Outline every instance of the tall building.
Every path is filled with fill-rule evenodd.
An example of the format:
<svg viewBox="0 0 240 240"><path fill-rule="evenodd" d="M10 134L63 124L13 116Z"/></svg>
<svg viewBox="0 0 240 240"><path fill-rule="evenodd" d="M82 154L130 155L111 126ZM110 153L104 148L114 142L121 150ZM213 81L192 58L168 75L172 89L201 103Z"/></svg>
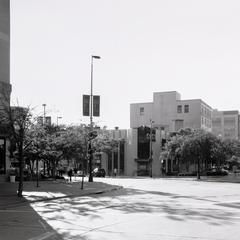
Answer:
<svg viewBox="0 0 240 240"><path fill-rule="evenodd" d="M239 112L238 110L228 111L218 111L216 108L214 111L213 109L212 122L212 131L216 136L221 137L224 139L234 139L238 140L239 138Z"/></svg>
<svg viewBox="0 0 240 240"><path fill-rule="evenodd" d="M4 105L10 105L10 95L11 91L10 78L10 0L0 0L0 111L3 111ZM9 168L9 163L6 152L8 147L9 142L7 140L7 136L6 129L0 122L0 176L6 174L6 169Z"/></svg>
<svg viewBox="0 0 240 240"><path fill-rule="evenodd" d="M11 85L10 84L10 0L0 0L0 91L1 97L4 97L10 100Z"/></svg>
<svg viewBox="0 0 240 240"><path fill-rule="evenodd" d="M126 148L127 150L126 171L127 175L136 175L157 176L161 175L161 163L159 159L161 150L170 134L178 131L183 128L203 129L207 131L212 131L212 109L210 106L200 99L181 100L181 97L179 93L175 91L171 91L169 92L157 92L153 93L153 102L141 103L135 103L130 105L130 129ZM150 135L154 135L154 138L150 142Z"/></svg>
<svg viewBox="0 0 240 240"><path fill-rule="evenodd" d="M149 126L151 121L153 121L153 127L170 132L178 131L179 129L183 128L204 129L211 132L212 124L212 109L210 106L200 99L182 100L180 94L175 91L170 92L159 92L153 93L153 102L147 103L136 103L130 105L130 128L137 128L141 126Z"/></svg>

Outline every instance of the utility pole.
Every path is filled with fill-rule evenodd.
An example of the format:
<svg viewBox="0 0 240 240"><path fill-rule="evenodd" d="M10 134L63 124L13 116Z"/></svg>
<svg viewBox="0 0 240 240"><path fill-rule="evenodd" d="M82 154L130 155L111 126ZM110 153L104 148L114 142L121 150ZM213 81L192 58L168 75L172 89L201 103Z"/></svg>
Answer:
<svg viewBox="0 0 240 240"><path fill-rule="evenodd" d="M43 117L43 125L45 125L46 121L46 104L42 104L43 108L44 108Z"/></svg>
<svg viewBox="0 0 240 240"><path fill-rule="evenodd" d="M150 171L150 177L152 177L152 172L153 158L152 142L152 130L154 121L151 119L150 120L150 155L149 159Z"/></svg>
<svg viewBox="0 0 240 240"><path fill-rule="evenodd" d="M43 108L44 108L43 117L43 126L45 126L46 120L46 104L44 104L46 103L42 104ZM46 172L46 164L44 160L44 176ZM38 174L38 169L37 170L37 176ZM38 175L37 178L38 180ZM38 182L37 185L38 187ZM38 166L36 167L38 168Z"/></svg>
<svg viewBox="0 0 240 240"><path fill-rule="evenodd" d="M91 84L90 101L90 131L93 132L93 59L100 59L100 56L93 56L92 54L91 59ZM89 166L89 182L93 182L92 169L93 152L92 149L92 139L88 140L90 141L90 149Z"/></svg>

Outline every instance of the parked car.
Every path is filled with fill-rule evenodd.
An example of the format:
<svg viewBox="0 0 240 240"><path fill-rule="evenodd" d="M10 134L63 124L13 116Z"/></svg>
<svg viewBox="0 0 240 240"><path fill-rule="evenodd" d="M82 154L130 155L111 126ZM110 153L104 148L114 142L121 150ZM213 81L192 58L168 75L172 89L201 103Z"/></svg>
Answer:
<svg viewBox="0 0 240 240"><path fill-rule="evenodd" d="M86 176L83 171L79 170L78 170L76 175L80 177L85 177Z"/></svg>
<svg viewBox="0 0 240 240"><path fill-rule="evenodd" d="M228 175L228 170L227 170L223 168L218 168L220 169L216 168L214 168L209 170L208 170L206 174L208 175L206 176L224 176Z"/></svg>
<svg viewBox="0 0 240 240"><path fill-rule="evenodd" d="M95 168L92 173L94 177L105 177L106 174L105 169L101 168Z"/></svg>

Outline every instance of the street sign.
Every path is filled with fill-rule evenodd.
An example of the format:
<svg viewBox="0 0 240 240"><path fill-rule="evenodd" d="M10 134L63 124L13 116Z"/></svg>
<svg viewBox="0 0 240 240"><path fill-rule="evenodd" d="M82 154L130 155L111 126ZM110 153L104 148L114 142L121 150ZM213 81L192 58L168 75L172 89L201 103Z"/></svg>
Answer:
<svg viewBox="0 0 240 240"><path fill-rule="evenodd" d="M94 95L93 98L93 116L98 117L100 116L100 96L96 95Z"/></svg>
<svg viewBox="0 0 240 240"><path fill-rule="evenodd" d="M90 106L90 95L83 95L83 116L90 116L89 112Z"/></svg>

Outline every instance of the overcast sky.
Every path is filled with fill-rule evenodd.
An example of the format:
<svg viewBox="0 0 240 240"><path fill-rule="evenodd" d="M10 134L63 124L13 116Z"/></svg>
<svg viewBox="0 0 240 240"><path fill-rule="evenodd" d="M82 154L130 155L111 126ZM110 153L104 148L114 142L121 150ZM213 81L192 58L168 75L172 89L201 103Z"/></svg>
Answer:
<svg viewBox="0 0 240 240"><path fill-rule="evenodd" d="M240 0L121 0L11 0L11 83L13 87L12 100L18 99L20 105L32 105L40 115L43 111L42 103L47 103L47 115L51 115L55 123L57 116L63 117L59 122L68 124L89 123L89 118L82 117L82 94L90 94L90 63L91 55L100 55L102 59L94 61L94 95L101 95L101 117L93 120L102 126L129 128L130 122L130 103L143 102L152 102L153 92L168 91L178 91L183 99L189 99L200 98L212 107L221 110L240 110L240 91L239 87L240 71Z"/></svg>

